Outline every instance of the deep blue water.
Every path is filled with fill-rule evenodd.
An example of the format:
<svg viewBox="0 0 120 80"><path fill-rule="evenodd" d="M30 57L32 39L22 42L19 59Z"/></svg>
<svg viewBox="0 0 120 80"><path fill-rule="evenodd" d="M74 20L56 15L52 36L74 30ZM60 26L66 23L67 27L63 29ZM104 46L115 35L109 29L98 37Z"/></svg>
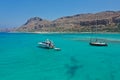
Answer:
<svg viewBox="0 0 120 80"><path fill-rule="evenodd" d="M0 80L120 80L120 34L93 34L85 33L77 34L79 33L73 34L42 34L22 33L0 33ZM56 51L53 49L45 49L37 47L39 41L43 41L47 38L51 40L55 43L55 46L61 48L61 51ZM90 38L97 38L105 39L108 43L108 47L98 47L90 46L89 44Z"/></svg>

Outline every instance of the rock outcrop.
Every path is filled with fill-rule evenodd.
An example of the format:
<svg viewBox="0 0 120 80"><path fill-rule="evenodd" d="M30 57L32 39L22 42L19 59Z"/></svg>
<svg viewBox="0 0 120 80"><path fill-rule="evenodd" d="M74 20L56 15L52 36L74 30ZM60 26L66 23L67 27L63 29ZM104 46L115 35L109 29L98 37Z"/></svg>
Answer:
<svg viewBox="0 0 120 80"><path fill-rule="evenodd" d="M24 32L28 31L26 32L33 31L40 31L44 29L44 28L49 26L51 22L46 20L44 20L38 17L33 17L35 18L30 18L27 22L17 29L17 31L24 31L22 32L26 31Z"/></svg>
<svg viewBox="0 0 120 80"><path fill-rule="evenodd" d="M38 17L35 17L30 19L23 25L16 30L19 31L45 31L55 32L57 31L62 32L69 31L67 32L72 31L78 32L85 31L92 31L90 30L94 31L97 26L98 31L101 31L110 32L108 31L112 32L110 31L115 32L120 31L118 27L118 26L120 23L120 11L106 11L104 12L97 13L93 14L92 13L84 14L79 14L71 16L67 16L59 18L53 21L44 20Z"/></svg>

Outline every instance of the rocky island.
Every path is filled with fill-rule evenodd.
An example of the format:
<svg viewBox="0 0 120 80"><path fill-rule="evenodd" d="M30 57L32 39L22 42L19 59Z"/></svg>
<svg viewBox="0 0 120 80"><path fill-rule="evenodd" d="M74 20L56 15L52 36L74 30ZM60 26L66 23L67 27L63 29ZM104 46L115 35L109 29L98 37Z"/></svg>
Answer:
<svg viewBox="0 0 120 80"><path fill-rule="evenodd" d="M43 32L89 32L94 31L96 30L95 28L97 27L97 30L99 32L120 32L120 11L106 11L97 13L92 14L94 13L81 14L77 14L72 16L68 16L62 17L52 21L47 20L37 17L30 18L27 22L18 28L17 27L16 31L21 32L36 32L34 31Z"/></svg>

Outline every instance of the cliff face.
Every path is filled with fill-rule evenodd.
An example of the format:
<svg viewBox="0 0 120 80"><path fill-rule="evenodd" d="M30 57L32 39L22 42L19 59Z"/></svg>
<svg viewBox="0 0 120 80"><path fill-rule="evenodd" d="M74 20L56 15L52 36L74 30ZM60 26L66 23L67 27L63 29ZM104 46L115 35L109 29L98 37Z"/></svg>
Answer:
<svg viewBox="0 0 120 80"><path fill-rule="evenodd" d="M23 25L19 28L18 27L17 31L63 31L61 32L66 31L78 31L76 32L83 31L90 31L92 30L93 32L97 24L97 27L98 31L119 31L118 25L120 24L120 11L104 11L106 12L102 12L93 14L90 13L86 14L79 14L71 16L67 16L59 18L53 21L44 20L38 17L35 17L30 19Z"/></svg>

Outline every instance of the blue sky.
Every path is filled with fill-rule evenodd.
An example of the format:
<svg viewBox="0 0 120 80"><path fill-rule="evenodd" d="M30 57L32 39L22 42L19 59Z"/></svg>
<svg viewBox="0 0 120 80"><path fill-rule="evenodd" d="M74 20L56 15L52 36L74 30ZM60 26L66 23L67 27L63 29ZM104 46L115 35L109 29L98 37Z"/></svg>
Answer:
<svg viewBox="0 0 120 80"><path fill-rule="evenodd" d="M20 26L26 22L29 18L34 17L40 17L44 19L53 20L54 20L61 17L65 16L69 16L77 14L88 13L94 13L108 10L119 11L120 11L120 0L0 0L0 26L8 26L13 27Z"/></svg>

